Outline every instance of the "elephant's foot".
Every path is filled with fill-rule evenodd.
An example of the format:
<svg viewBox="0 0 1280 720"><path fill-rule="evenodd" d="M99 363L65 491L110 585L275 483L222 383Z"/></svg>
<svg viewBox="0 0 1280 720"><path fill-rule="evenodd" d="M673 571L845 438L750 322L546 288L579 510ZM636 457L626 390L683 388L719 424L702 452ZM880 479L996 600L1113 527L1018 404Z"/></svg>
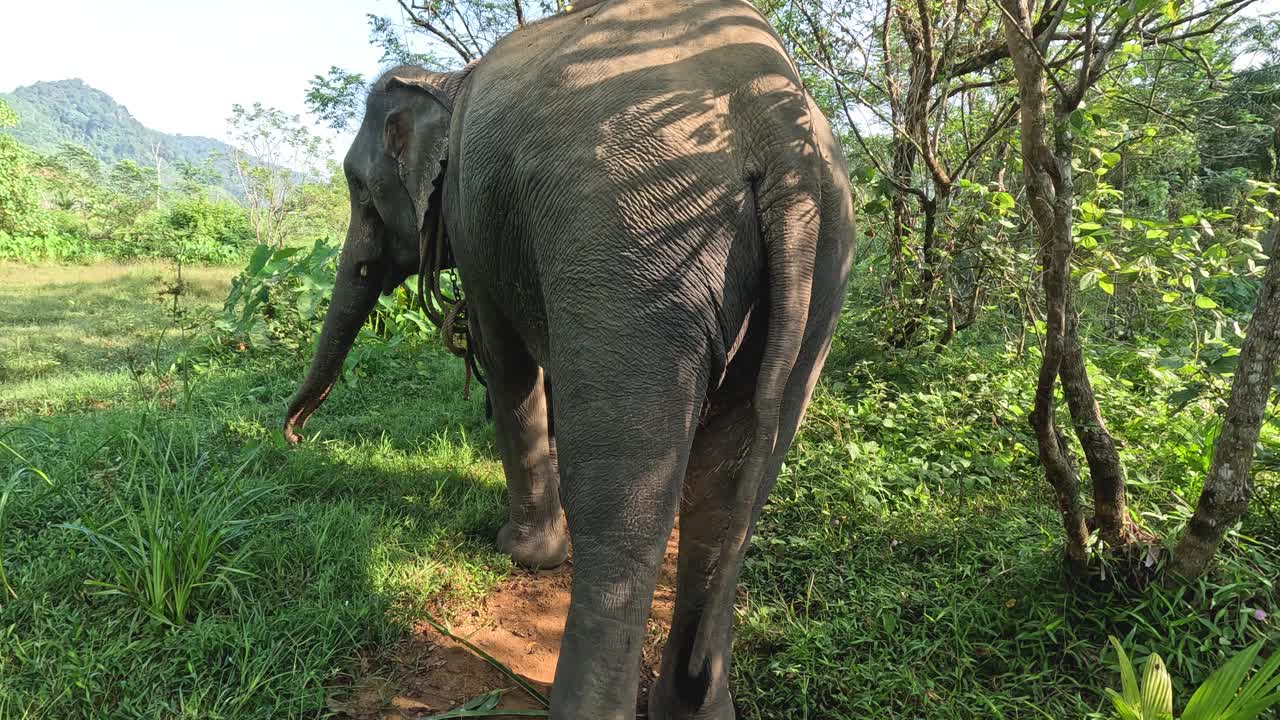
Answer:
<svg viewBox="0 0 1280 720"><path fill-rule="evenodd" d="M517 565L533 570L554 568L564 563L569 552L569 537L563 517L559 517L555 522L531 527L523 524L516 524L509 521L499 532L496 542L499 550L509 555Z"/></svg>
<svg viewBox="0 0 1280 720"><path fill-rule="evenodd" d="M684 681L691 687L682 687L683 693L675 687L676 683L668 675L659 677L651 690L648 699L648 719L653 720L735 720L736 714L727 683L718 688L706 688L705 696L697 678ZM691 698L702 696L696 709L691 707Z"/></svg>

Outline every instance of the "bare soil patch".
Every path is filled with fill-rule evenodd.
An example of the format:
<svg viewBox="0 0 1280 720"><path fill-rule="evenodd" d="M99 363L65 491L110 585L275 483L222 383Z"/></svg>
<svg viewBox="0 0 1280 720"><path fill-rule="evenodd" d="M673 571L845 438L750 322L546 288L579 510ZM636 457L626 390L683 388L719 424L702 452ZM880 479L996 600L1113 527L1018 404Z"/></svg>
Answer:
<svg viewBox="0 0 1280 720"><path fill-rule="evenodd" d="M329 707L350 720L415 720L458 707L466 701L494 689L507 689L498 708L510 710L542 708L540 704L504 675L466 647L440 634L424 621L390 652L390 665L372 670L341 698L331 698ZM474 610L456 616L451 631L482 649L549 696L558 658L565 617L569 608L573 558L564 566L553 571L516 573L505 581ZM655 678L674 610L678 529L670 537L650 613L642 659L641 688L637 703L637 717L643 718L648 689Z"/></svg>

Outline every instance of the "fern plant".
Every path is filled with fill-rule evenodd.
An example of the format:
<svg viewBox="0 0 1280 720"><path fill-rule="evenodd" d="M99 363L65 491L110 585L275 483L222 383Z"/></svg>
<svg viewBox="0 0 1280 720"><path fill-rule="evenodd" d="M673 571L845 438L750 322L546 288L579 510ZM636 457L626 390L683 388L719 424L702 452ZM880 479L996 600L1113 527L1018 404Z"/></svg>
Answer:
<svg viewBox="0 0 1280 720"><path fill-rule="evenodd" d="M1211 675L1193 694L1179 720L1254 720L1267 710L1280 705L1280 652L1275 652L1246 683L1245 679L1264 643L1258 642L1238 654ZM1174 720L1172 684L1164 662L1158 654L1151 656L1144 669L1142 681L1139 685L1133 663L1116 638L1110 637L1117 652L1122 685L1121 692L1107 689L1119 720Z"/></svg>

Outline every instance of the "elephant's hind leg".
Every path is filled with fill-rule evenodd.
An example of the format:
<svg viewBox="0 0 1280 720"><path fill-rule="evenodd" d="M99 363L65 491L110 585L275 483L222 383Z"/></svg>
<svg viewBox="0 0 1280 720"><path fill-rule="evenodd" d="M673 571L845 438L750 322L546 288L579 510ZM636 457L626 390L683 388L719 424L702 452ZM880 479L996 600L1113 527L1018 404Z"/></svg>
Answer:
<svg viewBox="0 0 1280 720"><path fill-rule="evenodd" d="M577 353L554 364L556 431L563 485L562 494L574 546L574 572L571 601L551 698L551 717L557 720L633 720L647 618L667 540L672 528L705 380L679 371L669 359L678 355L655 342L642 345L654 349L651 364L601 353Z"/></svg>
<svg viewBox="0 0 1280 720"><path fill-rule="evenodd" d="M707 664L696 677L688 672L689 660L698 627L708 613L733 614L733 607L707 607L707 596L736 493L734 474L754 431L755 419L751 404L756 388L762 329L753 328L740 353L731 363L725 379L711 397L706 416L694 440L682 496L676 606L670 635L664 651L658 679L649 698L650 720L733 720L735 713L728 684L732 643L731 632L718 639ZM829 339L840 305L813 303L805 339L785 392L776 449L767 466L766 476L753 510L757 518L773 486L808 403L829 348ZM732 621L720 625L732 629Z"/></svg>
<svg viewBox="0 0 1280 720"><path fill-rule="evenodd" d="M700 674L692 677L687 670L697 628L705 614L713 612L731 613L733 608L707 608L706 604L712 572L719 559L724 530L728 525L735 494L733 476L753 434L754 422L751 401L759 355L736 362L721 387L709 400L705 416L696 435L687 468L681 500L677 593L673 622L660 667L658 680L650 692L648 707L650 720L732 720L735 716L728 681L731 639L727 636L718 640L708 663Z"/></svg>
<svg viewBox="0 0 1280 720"><path fill-rule="evenodd" d="M478 319L482 341L479 345L482 363L488 372L488 395L496 428L496 436L507 483L509 506L508 520L498 534L497 546L521 566L535 569L556 567L564 562L568 554L569 540L559 495L559 477L549 416L549 398L545 390L543 373L516 335L499 319L481 309Z"/></svg>

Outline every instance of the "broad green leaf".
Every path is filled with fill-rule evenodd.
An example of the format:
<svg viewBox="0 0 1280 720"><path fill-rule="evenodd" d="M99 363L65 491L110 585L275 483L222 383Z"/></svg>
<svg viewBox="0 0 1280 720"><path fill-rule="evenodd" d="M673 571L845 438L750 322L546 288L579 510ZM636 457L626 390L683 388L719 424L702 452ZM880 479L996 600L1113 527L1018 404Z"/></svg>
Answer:
<svg viewBox="0 0 1280 720"><path fill-rule="evenodd" d="M1264 712L1275 707L1280 707L1280 692L1242 703L1234 703L1227 714L1223 716L1223 720L1255 720Z"/></svg>
<svg viewBox="0 0 1280 720"><path fill-rule="evenodd" d="M1144 671L1141 691L1142 695L1141 705L1143 710L1144 720L1172 720L1173 705L1171 680L1162 659L1159 654L1153 654L1148 661Z"/></svg>
<svg viewBox="0 0 1280 720"><path fill-rule="evenodd" d="M271 249L268 245L262 244L256 247L247 266L246 271L249 276L256 276L263 269L271 255Z"/></svg>
<svg viewBox="0 0 1280 720"><path fill-rule="evenodd" d="M1110 637L1111 642L1117 653L1117 657L1122 683L1122 698L1131 705L1137 705L1141 700L1133 665L1124 649L1115 637Z"/></svg>
<svg viewBox="0 0 1280 720"><path fill-rule="evenodd" d="M1203 295L1197 295L1194 302L1197 307L1204 309L1213 309L1218 307L1218 305L1213 299Z"/></svg>
<svg viewBox="0 0 1280 720"><path fill-rule="evenodd" d="M1233 373L1238 366L1240 360L1240 356L1237 352L1236 354L1226 355L1219 358L1209 365L1209 370L1216 374L1224 374Z"/></svg>
<svg viewBox="0 0 1280 720"><path fill-rule="evenodd" d="M1182 720L1218 720L1219 716L1227 709L1235 697L1245 676L1262 646L1260 641L1239 653L1211 675L1197 690L1189 701L1182 715Z"/></svg>
<svg viewBox="0 0 1280 720"><path fill-rule="evenodd" d="M1103 277L1099 277L1097 281L1098 287L1109 295L1114 295L1114 285L1107 279Z"/></svg>
<svg viewBox="0 0 1280 720"><path fill-rule="evenodd" d="M1280 651L1273 651L1271 656L1255 674L1241 691L1238 702L1243 703L1258 698L1271 696L1273 705L1279 699L1272 694L1280 687Z"/></svg>
<svg viewBox="0 0 1280 720"><path fill-rule="evenodd" d="M1201 382L1192 382L1182 389L1171 394L1168 400L1169 404L1173 406L1175 412L1179 411L1192 401L1199 397L1205 388L1205 384Z"/></svg>

